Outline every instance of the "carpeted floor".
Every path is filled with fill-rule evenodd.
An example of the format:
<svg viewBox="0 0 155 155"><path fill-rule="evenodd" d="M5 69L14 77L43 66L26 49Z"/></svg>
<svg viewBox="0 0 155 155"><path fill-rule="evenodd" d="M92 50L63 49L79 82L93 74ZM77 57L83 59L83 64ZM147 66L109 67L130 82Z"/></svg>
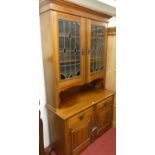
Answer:
<svg viewBox="0 0 155 155"><path fill-rule="evenodd" d="M110 129L100 137L97 139L84 150L80 155L116 155L116 129L114 128L112 128ZM56 155L53 151L51 154L52 155Z"/></svg>

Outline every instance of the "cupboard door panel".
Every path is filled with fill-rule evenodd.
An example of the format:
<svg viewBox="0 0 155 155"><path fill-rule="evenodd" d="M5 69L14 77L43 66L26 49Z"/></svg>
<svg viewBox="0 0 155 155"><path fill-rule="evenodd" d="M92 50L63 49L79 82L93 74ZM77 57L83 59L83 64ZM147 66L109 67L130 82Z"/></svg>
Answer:
<svg viewBox="0 0 155 155"><path fill-rule="evenodd" d="M92 110L91 108L87 110L85 110L85 111L78 114L69 119L69 123L70 137L70 146L71 146L70 150L71 154L77 154L83 150L90 142L91 132L90 134L91 129L92 117Z"/></svg>
<svg viewBox="0 0 155 155"><path fill-rule="evenodd" d="M88 21L87 19L87 40L88 38L87 45L87 50L88 48L87 57L87 81L89 82L96 79L100 78L104 78L105 61L106 47L106 29L107 25L105 23L94 21L89 19Z"/></svg>
<svg viewBox="0 0 155 155"><path fill-rule="evenodd" d="M64 72L61 72L61 69L59 75L60 80L67 80L81 76L80 65L81 65L81 61L80 57L81 53L81 47L80 43L81 37L78 35L76 34L80 34L81 24L80 22L63 19L58 19L59 38L59 67L62 68L62 67L64 68ZM79 25L79 29L76 30L76 25ZM72 57L74 54L74 58ZM63 55L64 57L61 56Z"/></svg>
<svg viewBox="0 0 155 155"><path fill-rule="evenodd" d="M84 123L80 125L78 125L80 126L76 128L71 130L71 136L72 140L71 138L72 148L72 154L77 154L83 150L90 142L90 135L91 125L90 121Z"/></svg>
<svg viewBox="0 0 155 155"><path fill-rule="evenodd" d="M91 64L90 68L90 72L93 73L99 71L103 71L103 61L104 43L105 32L105 28L104 26L94 25L96 24L91 24L91 42L90 57Z"/></svg>
<svg viewBox="0 0 155 155"><path fill-rule="evenodd" d="M54 61L56 62L55 66L57 83L59 89L63 88L62 89L71 87L77 84L83 84L84 82L84 68L85 70L84 63L85 59L84 56L83 52L82 52L85 47L84 43L85 37L85 19L83 18L58 12L54 12L53 15L56 20L53 21L54 24L53 29L54 33L53 37L54 43L54 49L53 49L55 54Z"/></svg>
<svg viewBox="0 0 155 155"><path fill-rule="evenodd" d="M105 131L105 130L111 126L112 118L112 98L109 98L108 100L102 103L99 103L97 106L96 123L98 127L98 135L99 135Z"/></svg>
<svg viewBox="0 0 155 155"><path fill-rule="evenodd" d="M110 122L111 120L111 108L109 107L107 108L101 112L100 111L97 115L97 122L99 126L99 128L103 128L107 126Z"/></svg>

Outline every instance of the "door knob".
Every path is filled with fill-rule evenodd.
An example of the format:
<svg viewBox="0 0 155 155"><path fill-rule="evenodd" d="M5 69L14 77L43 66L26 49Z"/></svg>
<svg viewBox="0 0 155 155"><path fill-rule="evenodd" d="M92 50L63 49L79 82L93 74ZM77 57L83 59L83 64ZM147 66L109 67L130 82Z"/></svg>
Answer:
<svg viewBox="0 0 155 155"><path fill-rule="evenodd" d="M85 115L80 115L79 118L81 120L83 120L84 116Z"/></svg>

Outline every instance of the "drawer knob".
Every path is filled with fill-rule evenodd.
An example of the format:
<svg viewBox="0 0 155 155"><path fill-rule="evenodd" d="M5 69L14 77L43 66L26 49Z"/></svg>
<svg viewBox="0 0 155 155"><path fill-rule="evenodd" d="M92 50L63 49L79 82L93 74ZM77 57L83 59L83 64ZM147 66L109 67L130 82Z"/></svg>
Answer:
<svg viewBox="0 0 155 155"><path fill-rule="evenodd" d="M85 119L84 118L84 115L80 115L79 118L81 120Z"/></svg>

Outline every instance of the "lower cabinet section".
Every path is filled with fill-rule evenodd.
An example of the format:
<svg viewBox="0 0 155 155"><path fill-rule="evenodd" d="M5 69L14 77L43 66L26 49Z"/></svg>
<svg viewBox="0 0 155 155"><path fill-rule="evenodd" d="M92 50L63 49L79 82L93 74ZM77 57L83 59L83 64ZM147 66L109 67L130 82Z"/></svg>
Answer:
<svg viewBox="0 0 155 155"><path fill-rule="evenodd" d="M53 140L51 136L52 143L56 144L54 149L57 154L58 155L77 155L83 150L96 138L102 134L109 128L111 127L112 123L112 114L113 96L110 97L98 103L93 105L79 113L67 119L63 119L58 116L49 117L49 121L50 121L55 123L53 124L51 123L52 128L51 129L55 135L54 134ZM56 121L55 117L59 117L59 122L55 122ZM50 110L49 113L53 113Z"/></svg>

